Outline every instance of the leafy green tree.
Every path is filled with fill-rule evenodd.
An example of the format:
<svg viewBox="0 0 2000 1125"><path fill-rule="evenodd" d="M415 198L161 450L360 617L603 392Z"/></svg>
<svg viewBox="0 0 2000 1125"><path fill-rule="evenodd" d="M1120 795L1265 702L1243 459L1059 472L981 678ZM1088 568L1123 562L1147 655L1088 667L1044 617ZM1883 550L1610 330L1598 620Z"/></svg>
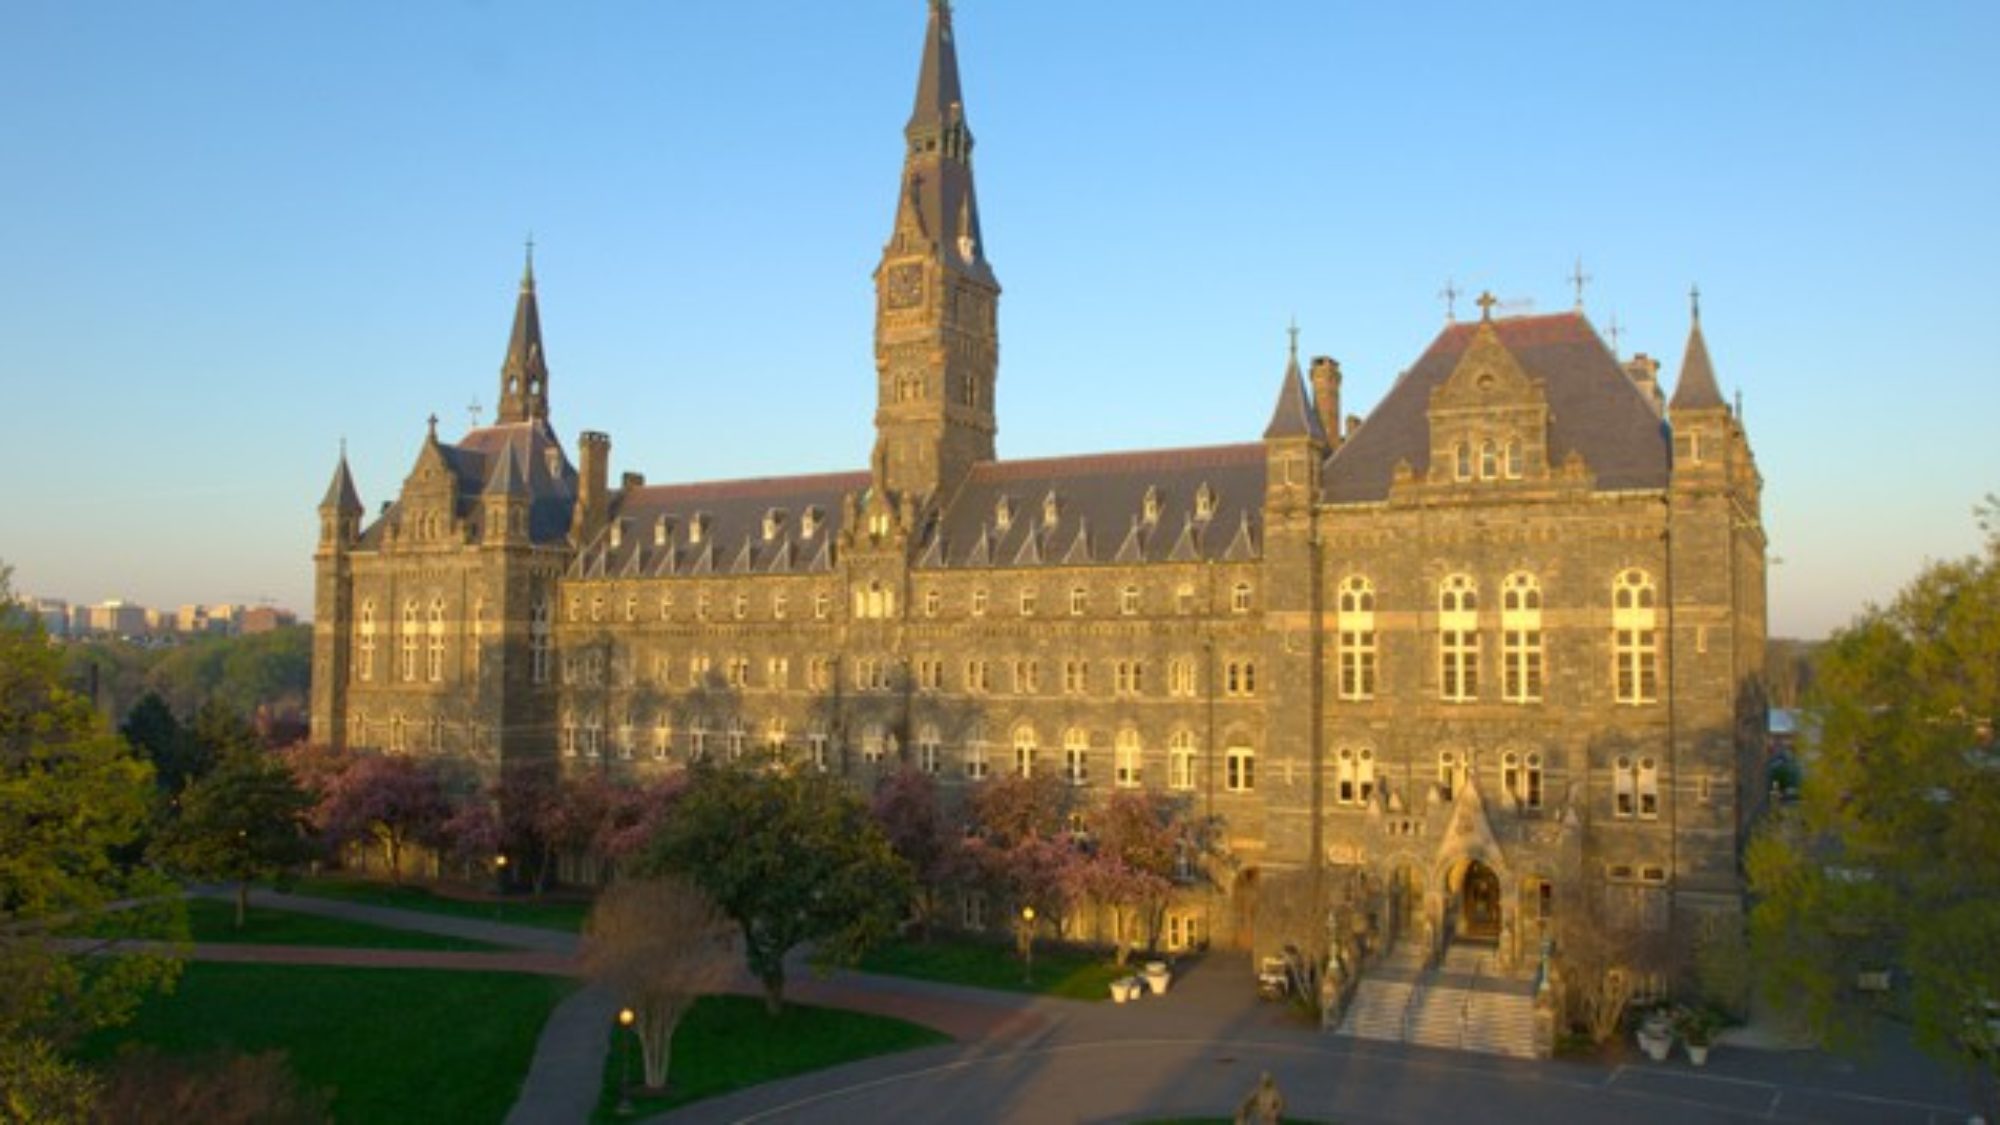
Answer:
<svg viewBox="0 0 2000 1125"><path fill-rule="evenodd" d="M147 692L129 711L120 731L130 745L153 765L156 785L162 793L170 797L179 793L188 783L209 770L213 756L206 754L191 732L181 724L162 696L155 692Z"/></svg>
<svg viewBox="0 0 2000 1125"><path fill-rule="evenodd" d="M283 875L315 854L310 838L309 815L314 803L285 763L256 748L239 746L227 751L214 772L190 785L181 797L179 817L168 826L160 841L160 854L172 869L199 879L224 880L236 883L236 927L245 925L250 884L256 879Z"/></svg>
<svg viewBox="0 0 2000 1125"><path fill-rule="evenodd" d="M1939 1055L1973 1067L1993 1097L1996 1058L1994 1003L2000 1000L2000 829L2000 752L1992 728L2000 709L2000 532L1991 528L1982 555L1930 565L1885 608L1873 607L1834 636L1821 656L1808 706L1820 734L1806 756L1802 801L1754 843L1746 860L1753 890L1752 940L1769 995L1836 1043L1867 1025L1854 1011L1877 1000L1857 987L1862 980L1911 981L1914 989L1891 998L1908 1003L1920 1041Z"/></svg>
<svg viewBox="0 0 2000 1125"><path fill-rule="evenodd" d="M817 964L851 963L869 947L893 935L913 894L909 866L895 854L861 798L836 779L816 774L789 773L734 764L697 764L687 787L636 865L641 876L677 873L696 883L741 930L749 970L763 983L768 1010L782 1011L785 955L802 943L815 942Z"/></svg>
<svg viewBox="0 0 2000 1125"><path fill-rule="evenodd" d="M172 981L179 964L168 956L89 957L67 953L48 937L50 927L89 918L104 939L185 937L185 912L158 875L121 864L116 856L139 837L146 825L153 792L151 768L111 731L86 698L67 688L60 659L31 617L0 613L0 1092L0 1101L14 1119L60 1121L89 1085L62 1063L58 1052L84 1032L127 1020L147 993ZM0 606L12 602L6 568L0 566ZM136 902L130 909L105 910L119 899Z"/></svg>

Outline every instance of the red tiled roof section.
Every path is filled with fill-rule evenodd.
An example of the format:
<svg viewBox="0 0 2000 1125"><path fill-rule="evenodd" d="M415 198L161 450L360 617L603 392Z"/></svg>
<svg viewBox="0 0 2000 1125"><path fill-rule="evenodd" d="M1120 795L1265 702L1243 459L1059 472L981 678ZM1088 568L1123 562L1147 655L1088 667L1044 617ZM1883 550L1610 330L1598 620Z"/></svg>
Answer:
<svg viewBox="0 0 2000 1125"><path fill-rule="evenodd" d="M1231 467L1262 462L1266 452L1259 443L1148 450L1037 459L1014 460L980 463L972 468L971 480L982 484L1120 473L1188 470L1212 467Z"/></svg>
<svg viewBox="0 0 2000 1125"><path fill-rule="evenodd" d="M872 479L866 470L797 476L758 478L643 487L624 492L627 503L635 502L648 507L677 506L692 503L770 498L825 491L843 492L866 488Z"/></svg>
<svg viewBox="0 0 2000 1125"><path fill-rule="evenodd" d="M1503 343L1510 349L1529 348L1557 343L1580 342L1596 340L1596 334L1585 318L1573 311L1555 314L1498 319L1491 323ZM1440 334L1426 354L1463 352L1478 329L1480 322L1469 321L1453 323Z"/></svg>

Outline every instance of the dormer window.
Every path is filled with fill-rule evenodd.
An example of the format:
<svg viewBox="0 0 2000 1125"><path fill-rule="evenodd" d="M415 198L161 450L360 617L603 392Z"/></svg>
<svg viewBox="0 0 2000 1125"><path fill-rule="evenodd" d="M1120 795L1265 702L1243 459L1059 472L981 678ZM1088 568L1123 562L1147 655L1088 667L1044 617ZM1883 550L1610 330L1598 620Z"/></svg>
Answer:
<svg viewBox="0 0 2000 1125"><path fill-rule="evenodd" d="M763 539L767 542L774 540L779 537L782 531L786 513L781 509L771 509L766 512L763 521Z"/></svg>
<svg viewBox="0 0 2000 1125"><path fill-rule="evenodd" d="M609 530L609 544L612 549L619 549L622 545L623 520L612 523Z"/></svg>
<svg viewBox="0 0 2000 1125"><path fill-rule="evenodd" d="M1155 487L1149 487L1142 501L1142 520L1149 525L1157 523L1160 515L1161 505L1159 490Z"/></svg>
<svg viewBox="0 0 2000 1125"><path fill-rule="evenodd" d="M689 540L691 544L698 545L702 543L710 518L704 513L698 513L691 520L689 526Z"/></svg>
<svg viewBox="0 0 2000 1125"><path fill-rule="evenodd" d="M670 534L671 524L665 517L660 517L655 521L653 540L655 546L665 546Z"/></svg>
<svg viewBox="0 0 2000 1125"><path fill-rule="evenodd" d="M1012 506L1009 499L1003 496L997 501L994 518L996 526L1000 531L1005 532L1010 528L1012 517Z"/></svg>
<svg viewBox="0 0 2000 1125"><path fill-rule="evenodd" d="M1216 506L1216 496L1212 488L1205 481L1196 493L1194 515L1197 520L1207 520L1213 517Z"/></svg>
<svg viewBox="0 0 2000 1125"><path fill-rule="evenodd" d="M1044 498L1042 517L1045 526L1052 528L1058 523L1060 516L1060 503L1055 493L1051 492Z"/></svg>
<svg viewBox="0 0 2000 1125"><path fill-rule="evenodd" d="M804 538L810 539L816 534L823 515L818 507L808 507L802 515L800 535Z"/></svg>
<svg viewBox="0 0 2000 1125"><path fill-rule="evenodd" d="M548 473L552 477L561 478L561 455L559 450L553 446L545 448L545 463Z"/></svg>

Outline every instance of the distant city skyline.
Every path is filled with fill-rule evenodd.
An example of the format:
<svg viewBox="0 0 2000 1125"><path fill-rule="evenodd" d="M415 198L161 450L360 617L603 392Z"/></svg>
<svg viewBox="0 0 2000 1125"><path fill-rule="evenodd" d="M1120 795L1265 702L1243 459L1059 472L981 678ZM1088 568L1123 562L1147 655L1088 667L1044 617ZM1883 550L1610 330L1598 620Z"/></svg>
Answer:
<svg viewBox="0 0 2000 1125"><path fill-rule="evenodd" d="M505 1L476 8L33 6L16 13L0 135L21 174L0 182L0 207L15 220L0 297L12 439L1 447L0 554L19 594L161 606L270 600L308 616L316 505L344 438L368 510L395 496L433 413L456 435L475 399L490 419L525 237L534 234L556 430L573 453L580 429L614 431L613 467L668 482L861 467L873 404L870 271L886 234L923 6L883 0L843 5L608 5L561 13ZM1464 320L1481 290L1549 312L1582 303L1599 330L1677 379L1693 283L1724 393L1739 394L1768 488L1773 634L1816 637L1897 591L1929 559L1967 554L1979 541L1971 507L2000 484L1989 428L2000 386L1960 355L1965 328L1985 322L1984 265L2000 256L1995 8L1964 3L1896 11L1806 3L1607 11L1595 5L1402 10L1282 1L1243 11L1198 5L971 3L957 5L988 252L1004 281L998 408L1002 457L1256 440L1295 316L1303 350L1342 361L1348 410L1365 415L1443 326L1448 282Z"/></svg>

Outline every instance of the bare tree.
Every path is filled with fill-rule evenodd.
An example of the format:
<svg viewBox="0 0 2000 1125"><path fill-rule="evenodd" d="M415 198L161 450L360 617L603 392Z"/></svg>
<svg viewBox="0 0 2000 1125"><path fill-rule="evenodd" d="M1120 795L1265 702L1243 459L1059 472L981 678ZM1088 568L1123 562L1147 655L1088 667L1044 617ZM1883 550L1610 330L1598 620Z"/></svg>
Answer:
<svg viewBox="0 0 2000 1125"><path fill-rule="evenodd" d="M619 879L600 896L585 926L582 959L587 977L613 990L632 1010L642 1052L644 1083L650 1089L666 1087L673 1034L683 1016L700 996L718 991L730 980L736 963L731 923L698 887L677 875L656 879Z"/></svg>

